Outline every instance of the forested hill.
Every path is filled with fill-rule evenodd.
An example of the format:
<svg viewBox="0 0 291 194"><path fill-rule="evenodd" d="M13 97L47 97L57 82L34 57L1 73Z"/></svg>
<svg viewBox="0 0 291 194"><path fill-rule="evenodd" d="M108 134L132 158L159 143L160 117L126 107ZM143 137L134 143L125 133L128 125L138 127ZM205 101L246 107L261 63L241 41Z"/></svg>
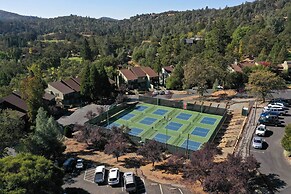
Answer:
<svg viewBox="0 0 291 194"><path fill-rule="evenodd" d="M0 74L0 86L9 85L12 79L15 88L15 76L26 71L27 67L34 63L39 64L44 72L46 80L55 80L69 76L74 76L80 73L83 64L82 60L72 61L72 58L86 59L99 64L106 66L111 78L113 78L117 65L132 63L152 67L158 72L162 66L172 65L182 69L193 56L209 60L216 65L216 74L221 74L224 79L227 65L248 55L254 56L259 61L266 61L276 65L287 59L290 60L291 42L291 0L259 0L232 7L226 7L222 9L214 9L206 8L197 10L181 11L171 11L162 13L137 15L130 18L122 20L106 19L102 18L98 19L73 15L48 19L25 16L0 11L0 68L10 63L22 68L21 70L15 68ZM180 82L173 84L181 88L183 77L181 71L179 77ZM196 40L189 44L184 41L191 38ZM208 80L208 83L213 83L213 80ZM1 75L5 80L1 82ZM15 64L21 62L21 66Z"/></svg>

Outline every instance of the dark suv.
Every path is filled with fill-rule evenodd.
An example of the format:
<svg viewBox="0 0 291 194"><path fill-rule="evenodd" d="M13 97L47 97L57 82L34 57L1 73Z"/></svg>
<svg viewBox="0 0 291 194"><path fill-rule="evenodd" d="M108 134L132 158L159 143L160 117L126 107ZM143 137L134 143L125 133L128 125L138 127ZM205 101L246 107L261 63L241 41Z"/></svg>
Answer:
<svg viewBox="0 0 291 194"><path fill-rule="evenodd" d="M260 124L269 125L277 126L281 125L281 123L277 116L273 116L263 117L262 116L259 118L259 122Z"/></svg>

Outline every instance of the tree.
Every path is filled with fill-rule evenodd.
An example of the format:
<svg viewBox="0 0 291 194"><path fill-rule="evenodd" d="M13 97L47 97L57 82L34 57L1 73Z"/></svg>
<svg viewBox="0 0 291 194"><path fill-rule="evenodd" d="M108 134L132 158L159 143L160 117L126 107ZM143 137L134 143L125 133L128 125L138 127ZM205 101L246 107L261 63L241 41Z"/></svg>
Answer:
<svg viewBox="0 0 291 194"><path fill-rule="evenodd" d="M24 151L32 153L32 154L41 155L49 159L55 159L61 155L65 149L65 147L62 141L63 140L62 129L60 125L52 118L54 117L48 117L47 114L42 107L40 108L39 108L36 120L36 124L34 133L29 136L28 138L23 141Z"/></svg>
<svg viewBox="0 0 291 194"><path fill-rule="evenodd" d="M185 65L184 70L184 77L185 79L184 88L188 88L192 86L197 86L198 88L198 94L199 92L200 96L203 96L207 88L207 81L213 77L214 72L212 64L201 58L195 57L193 57L190 61L190 62Z"/></svg>
<svg viewBox="0 0 291 194"><path fill-rule="evenodd" d="M111 92L111 85L109 81L109 79L105 70L104 66L98 66L99 75L100 75L99 79L100 89L99 95L104 98L105 97L109 97Z"/></svg>
<svg viewBox="0 0 291 194"><path fill-rule="evenodd" d="M129 142L125 134L120 128L114 127L111 130L111 136L110 140L105 146L105 150L103 151L107 154L111 154L115 157L116 157L118 163L118 158L122 155L127 152L127 150L129 147Z"/></svg>
<svg viewBox="0 0 291 194"><path fill-rule="evenodd" d="M87 60L92 61L93 59L92 55L92 51L91 50L88 42L86 38L85 38L83 42L83 46L81 51L81 55L84 60Z"/></svg>
<svg viewBox="0 0 291 194"><path fill-rule="evenodd" d="M286 151L291 152L291 124L287 125L285 128L285 132L284 137L283 137L281 142L282 146Z"/></svg>
<svg viewBox="0 0 291 194"><path fill-rule="evenodd" d="M179 63L175 68L172 74L166 81L166 87L169 89L182 89L183 85L184 71L182 65Z"/></svg>
<svg viewBox="0 0 291 194"><path fill-rule="evenodd" d="M12 194L16 193L21 194L46 193L50 194L61 193L62 191L63 178L63 174L61 169L53 165L51 161L46 159L43 157L30 154L19 154L13 158L12 156L6 157L0 159L0 192L3 193Z"/></svg>
<svg viewBox="0 0 291 194"><path fill-rule="evenodd" d="M42 98L44 94L44 84L39 72L35 72L38 70L31 70L29 76L21 81L20 85L21 89L21 95L22 97L25 101L27 105L28 109L28 115L30 122L34 122L38 110L43 104L43 98Z"/></svg>
<svg viewBox="0 0 291 194"><path fill-rule="evenodd" d="M80 91L82 95L88 99L90 98L90 70L88 62L86 65L85 63L85 66L82 71L81 78L81 84L80 88L81 87Z"/></svg>
<svg viewBox="0 0 291 194"><path fill-rule="evenodd" d="M19 139L22 137L25 124L23 120L24 119L19 118L19 116L16 111L10 110L0 110L0 143L1 141L0 148L0 156L2 155L5 148L7 147L11 147L15 146L15 144L19 143Z"/></svg>
<svg viewBox="0 0 291 194"><path fill-rule="evenodd" d="M254 72L250 74L248 84L248 90L252 93L256 95L262 99L264 103L265 101L266 96L270 94L272 91L273 90L283 89L286 88L286 85L284 80L280 77L276 75L276 74L264 69L262 69L260 70L254 71Z"/></svg>
<svg viewBox="0 0 291 194"><path fill-rule="evenodd" d="M92 63L90 70L89 78L90 86L89 92L90 98L93 101L95 101L100 98L101 94L100 95L101 91L102 85L100 77L101 76L98 71L95 65L93 64Z"/></svg>
<svg viewBox="0 0 291 194"><path fill-rule="evenodd" d="M154 167L154 163L157 162L162 161L162 154L164 150L163 146L161 144L154 140L149 140L151 141L147 141L142 147L138 149L137 153L138 155L142 155L145 159L150 161L152 162L152 166Z"/></svg>
<svg viewBox="0 0 291 194"><path fill-rule="evenodd" d="M186 161L185 156L181 153L177 152L179 153L175 153L169 157L166 163L167 168L166 169L167 171L173 174L177 174L184 169L182 169L182 168L185 161Z"/></svg>

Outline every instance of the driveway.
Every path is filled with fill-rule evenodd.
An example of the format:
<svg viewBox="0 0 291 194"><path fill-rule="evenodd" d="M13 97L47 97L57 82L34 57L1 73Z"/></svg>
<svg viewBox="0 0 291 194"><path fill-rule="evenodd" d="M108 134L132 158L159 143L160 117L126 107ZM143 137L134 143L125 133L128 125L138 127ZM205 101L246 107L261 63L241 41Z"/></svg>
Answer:
<svg viewBox="0 0 291 194"><path fill-rule="evenodd" d="M269 131L266 137L264 137L265 142L264 149L260 150L256 150L251 147L250 150L250 154L253 154L256 159L261 163L260 172L264 174L268 177L270 181L269 186L273 188L275 193L291 194L291 166L286 159L283 154L283 149L281 145L281 140L284 134L284 127L272 127L267 127ZM285 116L281 120L284 125L291 123L291 110L289 110L289 115ZM263 109L258 109L258 113L259 115Z"/></svg>

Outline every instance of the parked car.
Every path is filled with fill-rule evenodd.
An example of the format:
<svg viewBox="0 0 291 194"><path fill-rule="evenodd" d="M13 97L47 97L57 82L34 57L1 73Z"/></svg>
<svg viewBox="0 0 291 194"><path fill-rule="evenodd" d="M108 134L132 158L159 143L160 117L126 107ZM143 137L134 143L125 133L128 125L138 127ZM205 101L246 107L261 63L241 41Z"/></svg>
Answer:
<svg viewBox="0 0 291 194"><path fill-rule="evenodd" d="M75 168L79 170L82 170L84 167L84 163L83 159L77 159L76 165Z"/></svg>
<svg viewBox="0 0 291 194"><path fill-rule="evenodd" d="M267 132L266 125L262 124L258 125L260 126L257 126L255 133L256 135L261 136L265 136L266 130Z"/></svg>
<svg viewBox="0 0 291 194"><path fill-rule="evenodd" d="M276 112L280 115L284 115L288 113L288 111L283 109L284 108L278 108L264 107L263 112L265 112L269 111Z"/></svg>
<svg viewBox="0 0 291 194"><path fill-rule="evenodd" d="M281 108L286 109L286 107L281 103L271 103L267 105L268 107L275 108Z"/></svg>
<svg viewBox="0 0 291 194"><path fill-rule="evenodd" d="M69 172L73 171L76 163L76 159L74 158L68 158L63 164L63 168L65 172Z"/></svg>
<svg viewBox="0 0 291 194"><path fill-rule="evenodd" d="M120 174L120 172L118 168L111 168L109 171L108 180L108 184L112 186L112 185L116 185L119 184Z"/></svg>
<svg viewBox="0 0 291 194"><path fill-rule="evenodd" d="M272 116L268 117L260 117L258 121L260 123L258 124L263 124L268 126L269 125L277 126L282 124L281 123L279 119L277 118L279 117L274 116L276 117L271 117Z"/></svg>
<svg viewBox="0 0 291 194"><path fill-rule="evenodd" d="M253 148L258 149L262 149L263 147L263 139L260 137L254 137L253 140L252 144Z"/></svg>
<svg viewBox="0 0 291 194"><path fill-rule="evenodd" d="M279 117L280 113L279 115L279 112L270 111L266 111L264 112L263 112L259 115L262 117L266 117L270 115Z"/></svg>
<svg viewBox="0 0 291 194"><path fill-rule="evenodd" d="M281 103L285 106L288 107L289 105L289 103L286 99L282 98L276 98L274 99L273 99L269 102L272 103Z"/></svg>
<svg viewBox="0 0 291 194"><path fill-rule="evenodd" d="M133 172L125 172L123 178L124 176L124 187L125 191L126 191L130 193L132 192L136 192L136 183L135 176Z"/></svg>
<svg viewBox="0 0 291 194"><path fill-rule="evenodd" d="M99 166L97 166L95 170L95 174L94 181L95 183L100 184L104 182L105 178L105 166L103 165Z"/></svg>

